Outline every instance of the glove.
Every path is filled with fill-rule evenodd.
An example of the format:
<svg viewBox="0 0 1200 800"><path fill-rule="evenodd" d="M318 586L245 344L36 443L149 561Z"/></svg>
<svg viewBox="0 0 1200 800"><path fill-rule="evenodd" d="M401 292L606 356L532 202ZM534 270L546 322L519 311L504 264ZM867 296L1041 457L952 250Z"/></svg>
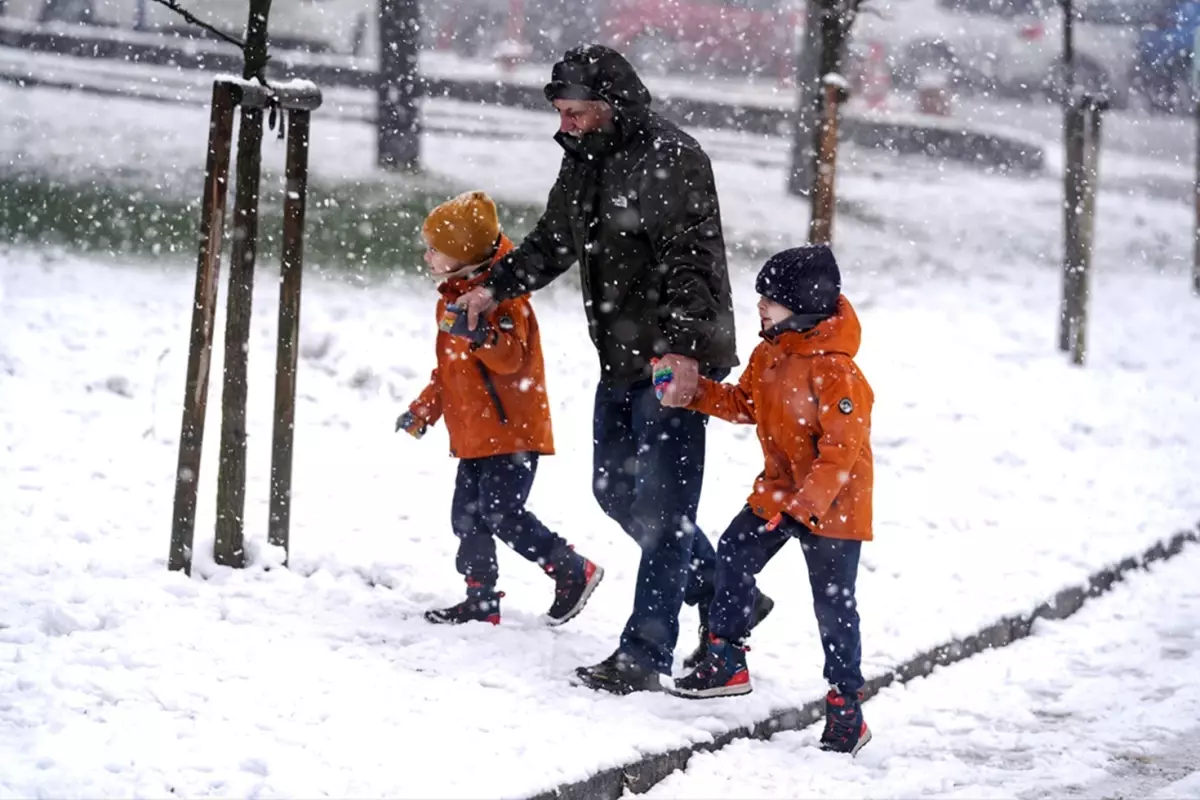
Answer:
<svg viewBox="0 0 1200 800"><path fill-rule="evenodd" d="M425 422L416 416L410 411L406 411L397 418L395 431L398 432L402 429L416 439L421 439L427 430L427 426Z"/></svg>
<svg viewBox="0 0 1200 800"><path fill-rule="evenodd" d="M779 512L767 523L766 528L769 531L773 531L779 527L783 522L785 517L783 512ZM819 524L819 520L815 517L811 517L808 524L796 522L810 534Z"/></svg>
<svg viewBox="0 0 1200 800"><path fill-rule="evenodd" d="M476 329L472 331L468 329L468 316L464 307L449 303L439 324L439 330L451 335L468 339L477 346L482 344L486 341L490 329L488 323L482 318L478 320Z"/></svg>
<svg viewBox="0 0 1200 800"><path fill-rule="evenodd" d="M674 376L672 368L668 366L660 368L657 366L661 360L656 358L650 362L654 368L653 375L653 383L657 399L661 400L667 386L672 380Z"/></svg>

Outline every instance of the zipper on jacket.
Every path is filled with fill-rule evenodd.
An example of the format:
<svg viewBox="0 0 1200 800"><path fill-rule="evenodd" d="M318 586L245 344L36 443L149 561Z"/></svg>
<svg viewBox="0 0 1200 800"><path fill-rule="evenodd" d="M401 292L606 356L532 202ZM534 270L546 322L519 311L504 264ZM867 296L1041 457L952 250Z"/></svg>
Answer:
<svg viewBox="0 0 1200 800"><path fill-rule="evenodd" d="M507 416L489 371L485 365L480 361L475 361L477 366L491 400L498 414L501 424L507 424L508 420Z"/></svg>

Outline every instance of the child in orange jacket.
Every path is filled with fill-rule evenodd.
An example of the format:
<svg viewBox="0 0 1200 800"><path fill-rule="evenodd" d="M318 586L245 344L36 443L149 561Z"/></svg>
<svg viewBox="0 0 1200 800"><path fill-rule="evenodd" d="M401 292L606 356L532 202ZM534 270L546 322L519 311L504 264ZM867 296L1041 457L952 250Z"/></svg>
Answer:
<svg viewBox="0 0 1200 800"><path fill-rule="evenodd" d="M755 577L790 538L799 540L804 553L825 660L824 675L831 688L826 699L826 727L820 742L823 749L854 754L871 738L861 710L861 644L855 589L861 543L872 539L873 458L869 439L873 392L854 361L861 339L861 326L849 301L841 293L840 271L828 246L816 245L784 250L767 261L757 278L762 338L736 386L703 379L689 408L736 423L755 424L766 462L745 507L722 535L718 548L716 592L710 608L710 638L707 658L674 684L673 694L691 698L738 695L751 692L745 645L756 595Z"/></svg>
<svg viewBox="0 0 1200 800"><path fill-rule="evenodd" d="M494 262L513 248L512 242L501 233L494 202L482 191L461 194L435 208L424 223L425 261L439 283L437 365L425 390L397 421L396 428L419 438L440 418L446 419L452 456L460 459L452 508L452 527L460 541L456 564L467 583L466 600L450 607L426 612L427 621L438 624L500 621L496 537L555 579L555 597L546 622L559 626L579 614L602 578L604 569L580 555L525 508L541 455L553 455L554 449L538 323L527 295L502 302L471 332L453 302L485 278Z"/></svg>

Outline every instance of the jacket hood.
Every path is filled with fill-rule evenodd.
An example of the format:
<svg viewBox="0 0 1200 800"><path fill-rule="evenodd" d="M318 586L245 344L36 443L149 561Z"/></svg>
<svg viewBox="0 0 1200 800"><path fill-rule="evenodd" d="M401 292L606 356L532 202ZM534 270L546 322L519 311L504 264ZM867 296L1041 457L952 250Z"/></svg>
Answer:
<svg viewBox="0 0 1200 800"><path fill-rule="evenodd" d="M785 329L773 334L769 331L763 337L782 347L790 354L803 355L842 354L852 358L857 355L861 342L861 324L853 307L847 298L843 295L838 297L836 313L807 331Z"/></svg>
<svg viewBox="0 0 1200 800"><path fill-rule="evenodd" d="M629 61L617 51L602 45L588 45L571 49L554 65L550 82L544 88L545 95L550 102L556 99L601 100L623 112L650 107L652 96Z"/></svg>

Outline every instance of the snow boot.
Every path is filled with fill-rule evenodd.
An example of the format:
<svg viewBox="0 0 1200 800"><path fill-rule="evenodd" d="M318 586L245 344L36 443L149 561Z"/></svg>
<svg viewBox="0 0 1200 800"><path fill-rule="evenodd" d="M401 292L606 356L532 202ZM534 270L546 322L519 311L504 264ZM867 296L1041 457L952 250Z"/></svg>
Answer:
<svg viewBox="0 0 1200 800"><path fill-rule="evenodd" d="M872 739L872 735L865 721L862 710L862 694L852 697L845 697L832 688L826 696L826 724L820 740L821 749L825 751L849 754L853 756Z"/></svg>
<svg viewBox="0 0 1200 800"><path fill-rule="evenodd" d="M564 624L579 614L604 576L603 568L587 559L574 553L573 548L569 548L544 569L555 581L555 599L546 616L547 625L556 626Z"/></svg>
<svg viewBox="0 0 1200 800"><path fill-rule="evenodd" d="M749 647L710 635L708 639L706 657L690 673L674 681L674 688L668 691L675 696L693 699L735 696L749 694L752 690L745 654Z"/></svg>
<svg viewBox="0 0 1200 800"><path fill-rule="evenodd" d="M488 622L494 625L499 625L501 620L499 600L505 595L468 577L467 582L467 600L446 608L429 610L423 616L431 624L462 624L470 622Z"/></svg>
<svg viewBox="0 0 1200 800"><path fill-rule="evenodd" d="M577 668L575 672L576 683L597 691L603 691L618 695L626 695L641 691L661 691L662 685L658 672L637 663L627 655L618 650L597 665Z"/></svg>
<svg viewBox="0 0 1200 800"><path fill-rule="evenodd" d="M699 642L695 650L683 660L682 665L685 671L692 672L707 656L709 645L709 607L707 603L702 603L697 606L700 615ZM771 613L775 604L772 598L757 590L755 602L747 635Z"/></svg>

